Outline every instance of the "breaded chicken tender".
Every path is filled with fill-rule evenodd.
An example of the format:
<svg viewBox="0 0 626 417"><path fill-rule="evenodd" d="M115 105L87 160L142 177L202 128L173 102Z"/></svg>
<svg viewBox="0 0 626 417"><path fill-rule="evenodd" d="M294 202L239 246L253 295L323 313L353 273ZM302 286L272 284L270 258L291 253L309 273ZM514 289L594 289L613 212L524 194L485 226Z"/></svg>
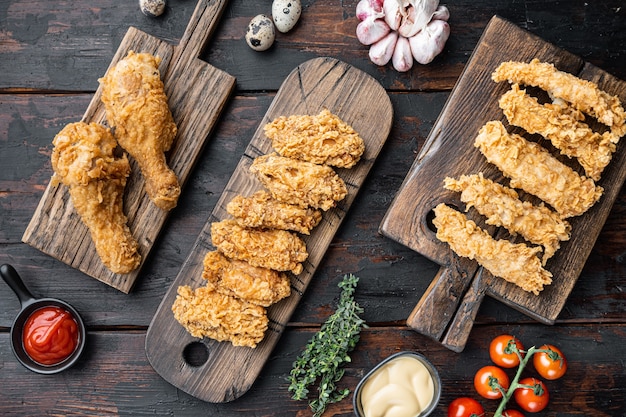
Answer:
<svg viewBox="0 0 626 417"><path fill-rule="evenodd" d="M551 206L564 218L581 215L597 202L603 192L603 188L596 185L590 178L582 177L552 156L549 152L536 143L530 142L518 135L508 133L502 123L498 121L490 121L482 127L476 139L474 144L489 161L500 169L504 175L510 178L510 185L514 188L519 188L538 197Z"/></svg>
<svg viewBox="0 0 626 417"><path fill-rule="evenodd" d="M107 121L115 130L115 136L119 143L137 162L146 181L146 190L153 203L164 210L170 210L176 206L181 190L177 176L167 165L165 154L171 147L178 130L171 114L158 68L161 59L150 54L130 51L127 56L110 69L99 81L102 87L102 101L105 105Z"/></svg>
<svg viewBox="0 0 626 417"><path fill-rule="evenodd" d="M344 182L331 167L280 156L274 153L255 158L249 170L261 181L275 199L305 208L310 207L326 211L333 207L347 195L347 189Z"/></svg>
<svg viewBox="0 0 626 417"><path fill-rule="evenodd" d="M273 148L282 156L306 161L318 164L324 164L342 168L351 168L360 160L365 148L363 140L354 129L328 110L324 109L317 115L293 115L288 117L284 116L279 117L264 126L265 135L271 140Z"/></svg>
<svg viewBox="0 0 626 417"><path fill-rule="evenodd" d="M142 258L138 251L138 244L127 225L127 218L123 211L123 197L130 166L126 155L116 159L114 152L117 144L110 130L96 123L77 122L66 125L53 139L54 148L51 157L52 166L55 173L52 179L53 184L61 183L68 187L72 202L83 223L88 227L97 252L104 265L115 273L128 273L138 267Z"/></svg>
<svg viewBox="0 0 626 417"><path fill-rule="evenodd" d="M481 174L463 175L457 180L448 176L444 181L446 189L461 192L461 201L466 203L466 211L473 207L482 215L487 217L486 224L505 227L511 234L519 234L531 243L543 246L544 252L542 259L542 265L559 249L561 241L570 240L571 225L566 221L561 219L559 215L543 205L536 206L527 201L521 201L516 191L486 178Z"/></svg>
<svg viewBox="0 0 626 417"><path fill-rule="evenodd" d="M202 338L207 337L219 341L229 341L235 346L243 346L253 348L263 339L269 322L265 308L228 295L221 294L208 287L201 287L194 290L189 286L178 286L176 300L172 307L175 319L194 337Z"/></svg>
<svg viewBox="0 0 626 417"><path fill-rule="evenodd" d="M508 61L499 65L492 75L492 79L497 82L506 81L514 83L538 87L549 93L551 97L562 99L572 104L578 109L596 118L602 123L610 127L614 134L621 138L626 132L626 113L617 96L612 96L598 88L597 84L577 77L571 74L558 70L553 64L541 62L537 59L533 59L530 63Z"/></svg>
<svg viewBox="0 0 626 417"><path fill-rule="evenodd" d="M227 212L232 215L239 224L246 227L269 228L284 230L289 230L309 235L311 230L321 222L322 215L320 210L309 208L304 208L294 204L285 203L272 198L270 194L265 190L261 190L248 197L244 197L240 195L235 196L227 205Z"/></svg>
<svg viewBox="0 0 626 417"><path fill-rule="evenodd" d="M236 260L231 260L218 251L209 251L205 256L203 263L203 272L202 276L207 282L207 287L212 289L222 294L229 295L260 306L267 307L290 295L291 291L290 281L286 274L266 268L256 267L244 261Z"/></svg>
<svg viewBox="0 0 626 417"><path fill-rule="evenodd" d="M290 271L298 275L303 269L302 263L308 258L308 254L305 243L294 233L285 230L245 228L241 226L233 219L219 221L211 224L212 244L228 258L246 261L251 265L281 271Z"/></svg>
<svg viewBox="0 0 626 417"><path fill-rule="evenodd" d="M494 275L514 284L526 291L531 292L536 295L552 282L552 274L542 267L540 260L536 255L542 249L538 247L530 247L522 243L515 244L505 240L496 240L461 213L441 203L434 210L435 216L433 223L437 229L437 237L440 241L448 243L451 249L459 256L474 259L482 266Z"/></svg>
<svg viewBox="0 0 626 417"><path fill-rule="evenodd" d="M619 140L609 131L602 134L595 132L585 123L573 116L571 111L565 110L561 105L551 104L540 104L537 99L529 95L515 83L511 89L500 98L499 104L510 124L520 127L532 134L537 133L550 140L553 145L564 155L576 158L585 171L586 175L595 181L599 179L605 167L610 163L612 155L616 148L615 143Z"/></svg>

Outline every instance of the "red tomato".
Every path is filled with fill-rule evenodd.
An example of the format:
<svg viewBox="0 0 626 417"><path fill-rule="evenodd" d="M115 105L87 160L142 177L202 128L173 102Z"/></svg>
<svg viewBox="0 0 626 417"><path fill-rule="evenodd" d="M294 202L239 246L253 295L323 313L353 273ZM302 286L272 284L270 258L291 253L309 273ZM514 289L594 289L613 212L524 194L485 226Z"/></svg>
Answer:
<svg viewBox="0 0 626 417"><path fill-rule="evenodd" d="M536 352L533 356L533 365L541 377L548 380L554 380L563 376L567 369L567 362L561 350L552 345L547 344L538 348L541 350L548 350L548 352Z"/></svg>
<svg viewBox="0 0 626 417"><path fill-rule="evenodd" d="M522 352L524 348L521 342L516 337L506 334L495 337L491 342L489 348L489 353L493 362L500 367L509 368L517 367L520 362L520 355L523 356ZM517 351L519 351L519 356L517 352Z"/></svg>
<svg viewBox="0 0 626 417"><path fill-rule="evenodd" d="M516 389L513 395L515 400L520 407L526 411L531 412L538 412L544 409L547 405L549 401L549 393L544 383L538 379L532 378L524 378L518 382L521 385L529 386L530 388L521 386Z"/></svg>
<svg viewBox="0 0 626 417"><path fill-rule="evenodd" d="M476 372L474 379L474 385L478 393L485 398L490 399L498 399L502 397L502 391L497 387L499 386L504 390L508 389L510 383L508 375L500 368L492 365L488 365L483 367Z"/></svg>
<svg viewBox="0 0 626 417"><path fill-rule="evenodd" d="M508 409L504 411L503 410L502 416L505 417L524 417L523 413L520 412L520 411L512 409Z"/></svg>
<svg viewBox="0 0 626 417"><path fill-rule="evenodd" d="M480 417L484 416L484 410L482 406L479 402L472 398L466 397L461 397L456 399L451 402L448 408L448 417Z"/></svg>

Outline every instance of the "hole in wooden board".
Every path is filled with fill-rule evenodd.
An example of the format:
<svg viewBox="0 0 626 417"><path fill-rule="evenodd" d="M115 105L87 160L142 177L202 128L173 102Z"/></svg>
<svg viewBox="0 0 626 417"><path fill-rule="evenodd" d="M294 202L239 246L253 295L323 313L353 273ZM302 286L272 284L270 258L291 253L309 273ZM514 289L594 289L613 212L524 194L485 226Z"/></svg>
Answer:
<svg viewBox="0 0 626 417"><path fill-rule="evenodd" d="M203 365L208 360L209 354L207 347L203 343L199 342L192 342L185 347L183 351L183 358L187 364L191 366L196 367Z"/></svg>

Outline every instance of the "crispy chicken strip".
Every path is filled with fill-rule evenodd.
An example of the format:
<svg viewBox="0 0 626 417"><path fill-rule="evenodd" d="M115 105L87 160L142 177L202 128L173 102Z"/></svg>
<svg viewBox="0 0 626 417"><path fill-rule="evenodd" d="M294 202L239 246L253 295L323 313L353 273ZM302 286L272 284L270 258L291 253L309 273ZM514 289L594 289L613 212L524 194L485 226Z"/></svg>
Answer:
<svg viewBox="0 0 626 417"><path fill-rule="evenodd" d="M115 158L114 153L117 144L110 130L96 123L77 122L66 125L53 139L54 148L51 157L52 166L54 171L53 184L62 183L68 187L72 202L83 223L88 227L97 252L104 265L115 273L127 273L137 268L141 260L138 250L138 244L127 225L127 218L123 211L123 197L127 177L131 171L127 157Z"/></svg>
<svg viewBox="0 0 626 417"><path fill-rule="evenodd" d="M239 224L246 227L254 227L269 228L295 231L309 236L311 230L318 225L322 217L321 211L310 208L304 208L294 204L285 203L272 198L270 194L265 190L261 190L248 197L244 197L240 195L234 197L227 205L227 212L232 215Z"/></svg>
<svg viewBox="0 0 626 417"><path fill-rule="evenodd" d="M264 185L275 199L305 208L310 206L317 209L328 210L334 206L347 195L347 189L344 182L331 167L280 156L274 153L257 157L251 165L250 170Z"/></svg>
<svg viewBox="0 0 626 417"><path fill-rule="evenodd" d="M243 346L254 348L263 340L269 322L265 308L228 295L221 294L208 287L202 287L192 290L190 286L178 286L176 300L171 307L175 318L192 336L200 338L207 337L219 341L229 341L235 346Z"/></svg>
<svg viewBox="0 0 626 417"><path fill-rule="evenodd" d="M541 249L540 247L529 247L522 243L515 244L505 240L496 240L461 213L441 203L434 209L435 215L433 222L437 229L437 237L440 241L448 243L451 249L459 256L475 259L478 263L494 275L514 284L526 291L531 292L536 295L552 282L552 274L543 268L539 259L536 255Z"/></svg>
<svg viewBox="0 0 626 417"><path fill-rule="evenodd" d="M218 251L210 251L205 256L203 263L204 267L202 277L207 280L207 286L222 294L229 295L260 306L267 307L290 295L291 290L290 281L285 273L272 270L267 268L255 267L244 261L236 260L231 260Z"/></svg>
<svg viewBox="0 0 626 417"><path fill-rule="evenodd" d="M609 131L602 134L595 132L585 123L573 116L571 112L556 104L540 104L537 99L527 94L524 90L520 90L519 85L514 84L511 89L500 98L499 104L510 124L520 127L532 134L537 133L550 140L552 144L566 156L576 158L585 171L586 175L595 181L599 180L602 172L609 163L616 148L614 141L614 135Z"/></svg>
<svg viewBox="0 0 626 417"><path fill-rule="evenodd" d="M610 127L614 134L619 138L626 133L626 113L617 96L612 96L598 88L597 84L577 77L571 74L558 70L553 64L540 62L538 59L534 59L529 63L509 61L499 65L492 75L494 81L499 82L507 80L511 83L523 84L541 88L547 92L554 98L560 98L571 103L578 109L596 118L602 123Z"/></svg>
<svg viewBox="0 0 626 417"><path fill-rule="evenodd" d="M508 133L502 123L498 121L490 121L481 128L474 145L481 151L488 161L498 167L510 180L511 187L521 189L540 198L551 206L564 218L580 215L589 209L602 196L603 188L594 184L593 180L579 175L573 170L556 159L546 150L536 143L530 142L518 135Z"/></svg>
<svg viewBox="0 0 626 417"><path fill-rule="evenodd" d="M265 135L271 140L273 148L282 156L293 158L319 164L324 164L344 168L351 168L360 160L365 148L363 140L354 129L328 110L324 109L316 116L306 115L281 116L264 126Z"/></svg>
<svg viewBox="0 0 626 417"><path fill-rule="evenodd" d="M308 258L308 254L305 243L294 233L282 230L270 229L260 229L246 228L239 225L235 220L229 219L212 223L211 228L212 242L214 246L228 258L246 261L251 265L281 271L290 271L298 275L303 269L302 263Z"/></svg>
<svg viewBox="0 0 626 417"><path fill-rule="evenodd" d="M475 207L480 214L487 217L486 224L505 227L512 234L519 234L530 242L544 247L543 264L560 248L560 241L570 240L571 225L557 214L544 205L536 206L527 201L521 201L516 191L486 178L481 173L467 176L463 175L458 180L449 177L445 178L445 188L454 191L461 192L461 201L466 203L466 212L471 207Z"/></svg>
<svg viewBox="0 0 626 417"><path fill-rule="evenodd" d="M132 51L113 67L99 81L102 87L102 101L105 105L108 123L115 128L115 135L119 143L137 162L145 178L147 192L152 201L163 210L170 210L176 206L181 189L176 174L168 167L164 153L170 149L177 132L177 128L174 122L169 108L158 68L161 58L145 53L136 54Z"/></svg>

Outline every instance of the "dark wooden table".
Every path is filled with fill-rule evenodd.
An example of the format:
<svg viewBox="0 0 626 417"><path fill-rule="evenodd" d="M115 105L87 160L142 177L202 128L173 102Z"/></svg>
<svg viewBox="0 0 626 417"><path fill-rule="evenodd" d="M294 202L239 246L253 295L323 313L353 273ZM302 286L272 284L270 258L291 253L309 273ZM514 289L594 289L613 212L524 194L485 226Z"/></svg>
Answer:
<svg viewBox="0 0 626 417"><path fill-rule="evenodd" d="M0 5L0 264L12 263L35 295L63 298L82 312L88 327L88 349L75 368L54 376L38 376L19 365L10 349L9 330L20 303L3 281L0 291L0 416L134 415L254 415L273 416L310 415L305 402L291 401L286 378L293 362L313 333L335 308L339 293L337 284L343 274L354 273L361 278L356 295L370 327L364 331L341 384L353 389L368 369L393 352L412 349L427 355L437 367L443 380L443 394L436 415L445 415L448 403L458 396L478 397L471 384L474 372L489 361L486 347L493 336L505 332L516 334L527 346L550 342L563 348L571 366L563 379L549 383L552 404L538 416L626 416L626 193L621 192L563 312L553 326L542 325L492 299L484 300L464 352L455 353L406 327L405 321L437 271L439 266L377 232L380 223L490 18L496 14L622 79L626 79L626 3L622 0L570 1L493 0L448 1L452 34L442 55L427 67L418 65L403 75L390 68L373 66L355 36L357 1L304 1L301 21L293 32L278 35L273 49L259 54L247 47L242 35L251 16L270 12L270 2L231 1L203 59L237 78L236 89L194 169L177 208L171 214L132 293L125 295L20 242L51 175L51 139L64 125L80 119L129 25L176 44L195 6L195 0L170 0L166 14L155 20L142 15L136 2L80 0L71 1L1 0ZM300 63L318 56L336 57L372 75L388 90L396 114L390 136L278 345L251 390L236 401L223 404L205 403L176 389L156 374L145 358L144 341L147 328L163 296L177 274L283 79ZM352 415L351 397L329 408L326 415ZM483 401L489 416L497 404Z"/></svg>

